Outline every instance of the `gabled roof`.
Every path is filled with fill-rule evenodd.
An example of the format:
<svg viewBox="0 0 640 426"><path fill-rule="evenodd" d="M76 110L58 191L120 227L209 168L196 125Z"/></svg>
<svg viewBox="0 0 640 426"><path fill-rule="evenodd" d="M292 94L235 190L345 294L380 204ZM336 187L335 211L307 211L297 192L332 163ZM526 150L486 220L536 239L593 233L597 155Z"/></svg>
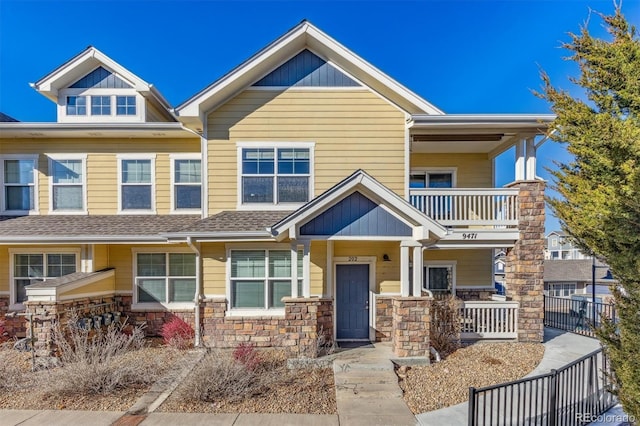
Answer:
<svg viewBox="0 0 640 426"><path fill-rule="evenodd" d="M593 259L565 260L550 260L548 259L544 261L544 282L574 282L591 283L592 279L592 273ZM613 279L609 270L604 263L596 260L596 270L595 281L598 283L612 283Z"/></svg>
<svg viewBox="0 0 640 426"><path fill-rule="evenodd" d="M175 112L184 123L192 127L202 126L203 116L264 76L306 48L345 71L405 111L412 114L444 114L441 110L423 99L367 62L307 21L303 21L222 77L175 108Z"/></svg>
<svg viewBox="0 0 640 426"><path fill-rule="evenodd" d="M413 239L420 240L439 239L446 235L446 228L439 224L416 209L412 205L361 169L355 172L325 192L275 224L271 227L271 231L278 239L287 236L293 239L297 238L299 228L349 196L357 192L377 203L383 205L394 215L404 222L411 225L413 229Z"/></svg>
<svg viewBox="0 0 640 426"><path fill-rule="evenodd" d="M89 45L87 48L58 67L34 83L29 83L33 88L54 102L58 101L58 91L68 87L83 77L95 70L101 66L129 84L149 100L164 110L171 117L170 111L171 107L168 102L152 84L146 82L94 47Z"/></svg>
<svg viewBox="0 0 640 426"><path fill-rule="evenodd" d="M0 113L0 122L17 122L19 121L10 116L1 112Z"/></svg>

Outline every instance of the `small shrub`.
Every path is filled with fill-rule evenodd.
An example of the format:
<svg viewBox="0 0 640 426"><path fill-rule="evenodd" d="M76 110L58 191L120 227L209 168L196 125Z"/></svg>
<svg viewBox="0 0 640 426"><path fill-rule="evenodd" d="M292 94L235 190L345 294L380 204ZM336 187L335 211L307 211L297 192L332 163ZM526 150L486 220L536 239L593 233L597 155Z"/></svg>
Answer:
<svg viewBox="0 0 640 426"><path fill-rule="evenodd" d="M433 300L431 310L430 337L430 343L440 355L443 359L461 347L460 338L461 327L460 304L460 300L451 295L443 299Z"/></svg>
<svg viewBox="0 0 640 426"><path fill-rule="evenodd" d="M179 317L174 317L162 326L161 335L166 345L180 349L186 349L193 346L193 339L195 334L193 328L187 323Z"/></svg>
<svg viewBox="0 0 640 426"><path fill-rule="evenodd" d="M256 369L260 364L262 360L261 359L255 348L252 344L243 342L236 346L233 352L233 359L238 362L244 365L247 369L252 371Z"/></svg>

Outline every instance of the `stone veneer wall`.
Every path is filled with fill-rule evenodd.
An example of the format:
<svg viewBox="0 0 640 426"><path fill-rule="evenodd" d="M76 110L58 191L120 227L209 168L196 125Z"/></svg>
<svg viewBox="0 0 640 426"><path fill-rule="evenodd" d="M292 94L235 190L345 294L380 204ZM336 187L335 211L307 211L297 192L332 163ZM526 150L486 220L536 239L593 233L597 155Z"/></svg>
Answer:
<svg viewBox="0 0 640 426"><path fill-rule="evenodd" d="M482 289L456 289L456 296L460 299L464 301L478 301L491 300L491 296L497 291L494 289L490 289L484 288Z"/></svg>
<svg viewBox="0 0 640 426"><path fill-rule="evenodd" d="M376 299L376 317L375 340L379 342L389 342L393 340L393 304L392 297L384 297L378 296Z"/></svg>
<svg viewBox="0 0 640 426"><path fill-rule="evenodd" d="M5 296L0 296L0 319L4 324L4 328L6 335L6 337L11 338L15 337L20 338L26 337L26 321L25 317L21 316L6 317L6 315L9 311L9 295Z"/></svg>
<svg viewBox="0 0 640 426"><path fill-rule="evenodd" d="M423 357L429 355L430 339L430 309L432 299L427 297L394 297L393 302L393 348L394 354L400 357L407 357L418 356Z"/></svg>
<svg viewBox="0 0 640 426"><path fill-rule="evenodd" d="M290 355L297 356L318 357L322 345L331 345L333 332L333 303L332 299L308 298L285 298L285 316L230 317L226 315L227 304L226 299L209 299L204 302L203 339L206 345L212 347L230 348L244 342L251 343L258 347L284 347Z"/></svg>
<svg viewBox="0 0 640 426"><path fill-rule="evenodd" d="M129 324L136 326L146 324L144 331L147 336L157 336L161 335L162 326L173 318L178 317L195 329L195 313L194 308L183 309L181 310L161 311L157 309L148 309L144 310L140 309L132 310L132 296L117 296L116 298L120 303L123 309L122 318L128 318Z"/></svg>
<svg viewBox="0 0 640 426"><path fill-rule="evenodd" d="M522 342L542 342L544 333L544 301L543 297L544 284L543 280L544 264L544 242L545 208L544 193L545 185L544 181L518 181L509 186L520 188L518 197L519 203L519 238L515 245L507 254L506 261L505 276L507 291L507 297L520 303L518 323L518 340Z"/></svg>

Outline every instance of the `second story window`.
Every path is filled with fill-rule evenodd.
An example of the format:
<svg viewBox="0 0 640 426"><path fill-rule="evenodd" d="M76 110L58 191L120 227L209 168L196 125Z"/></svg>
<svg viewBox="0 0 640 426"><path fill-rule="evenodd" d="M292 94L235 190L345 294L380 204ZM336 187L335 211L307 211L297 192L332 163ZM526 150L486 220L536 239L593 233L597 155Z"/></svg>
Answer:
<svg viewBox="0 0 640 426"><path fill-rule="evenodd" d="M143 156L135 158L126 156L128 157L120 157L120 211L154 211L154 156Z"/></svg>
<svg viewBox="0 0 640 426"><path fill-rule="evenodd" d="M450 171L418 171L414 172L412 171L410 175L410 188L453 188L455 184L454 172Z"/></svg>
<svg viewBox="0 0 640 426"><path fill-rule="evenodd" d="M199 158L173 158L173 188L174 210L183 210L190 209L199 210L201 206L201 161Z"/></svg>
<svg viewBox="0 0 640 426"><path fill-rule="evenodd" d="M86 96L66 96L66 111L67 115L87 115L87 109Z"/></svg>
<svg viewBox="0 0 640 426"><path fill-rule="evenodd" d="M131 115L136 116L136 101L135 96L116 96L116 115Z"/></svg>
<svg viewBox="0 0 640 426"><path fill-rule="evenodd" d="M310 198L311 190L311 148L305 147L291 147L261 148L254 147L241 149L241 196L242 204L298 204L307 202Z"/></svg>
<svg viewBox="0 0 640 426"><path fill-rule="evenodd" d="M36 210L35 188L36 186L36 157L16 158L2 160L3 210L18 213L25 213Z"/></svg>
<svg viewBox="0 0 640 426"><path fill-rule="evenodd" d="M69 159L52 157L50 161L51 189L51 211L81 211L85 210L84 197L85 190L84 185L85 180L84 163L84 158L71 158Z"/></svg>
<svg viewBox="0 0 640 426"><path fill-rule="evenodd" d="M91 96L91 115L111 115L111 96Z"/></svg>

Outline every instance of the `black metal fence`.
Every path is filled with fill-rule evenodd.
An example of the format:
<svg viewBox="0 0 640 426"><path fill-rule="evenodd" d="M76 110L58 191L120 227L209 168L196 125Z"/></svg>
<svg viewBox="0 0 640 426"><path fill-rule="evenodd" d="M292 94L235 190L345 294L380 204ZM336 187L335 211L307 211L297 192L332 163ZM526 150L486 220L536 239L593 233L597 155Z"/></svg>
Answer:
<svg viewBox="0 0 640 426"><path fill-rule="evenodd" d="M544 325L550 327L556 328L592 337L596 337L593 331L595 325L596 329L600 324L602 317L613 319L617 318L614 304L603 303L596 301L595 303L586 296L577 298L569 298L553 297L544 295Z"/></svg>
<svg viewBox="0 0 640 426"><path fill-rule="evenodd" d="M575 426L587 424L616 404L618 400L609 391L612 385L610 378L611 369L607 358L603 351L599 349L557 370L552 369L550 373L478 389L472 387L469 391L469 405L468 426L530 425Z"/></svg>

